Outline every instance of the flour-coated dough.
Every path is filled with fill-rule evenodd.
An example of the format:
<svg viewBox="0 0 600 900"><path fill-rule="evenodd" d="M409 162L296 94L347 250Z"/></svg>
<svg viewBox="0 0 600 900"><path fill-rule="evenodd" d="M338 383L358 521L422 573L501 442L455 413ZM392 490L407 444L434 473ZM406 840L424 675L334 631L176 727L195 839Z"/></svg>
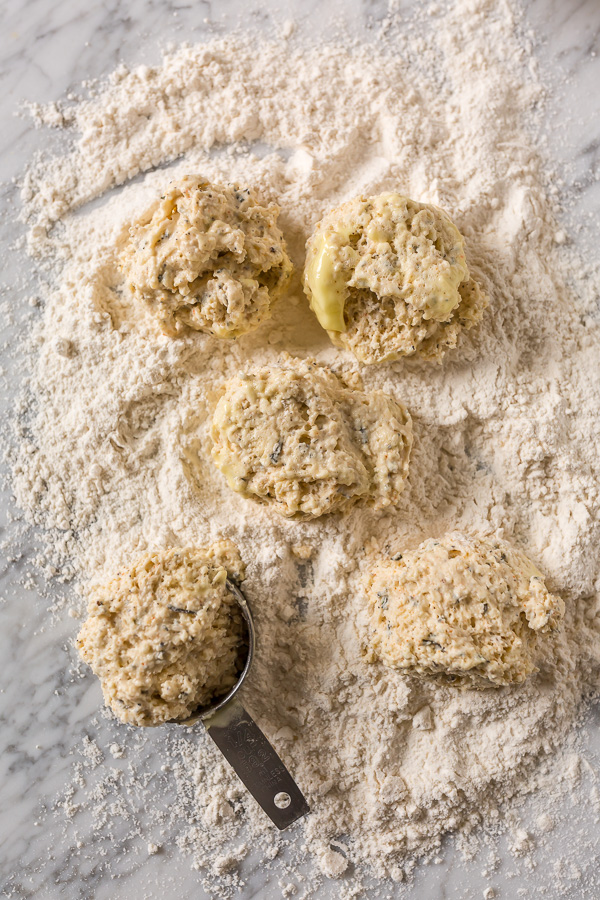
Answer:
<svg viewBox="0 0 600 900"><path fill-rule="evenodd" d="M407 476L412 437L411 419L405 408L390 396L380 391L368 392L350 387L328 368L312 361L286 357L277 365L260 367L231 379L226 385L214 413L212 431L214 460L234 490L269 504L282 515L313 518L337 510L342 510L357 502L380 508L396 502ZM363 385L356 376L359 389Z"/></svg>
<svg viewBox="0 0 600 900"><path fill-rule="evenodd" d="M464 239L446 213L434 206L413 201L397 193L386 193L371 197L361 196L345 203L325 216L308 240L304 280L305 291L319 320L336 346L349 349L363 363L376 363L416 354L425 359L440 360L447 349L455 347L461 328L468 329L481 319L487 300L477 283L470 277L465 255Z"/></svg>
<svg viewBox="0 0 600 900"><path fill-rule="evenodd" d="M427 540L416 550L377 564L366 579L373 650L383 663L408 674L438 675L461 686L473 687L498 686L521 682L536 669L535 661L539 636L556 630L564 613L563 600L547 591L542 575L524 554L497 538L479 539L451 532L439 540Z"/></svg>
<svg viewBox="0 0 600 900"><path fill-rule="evenodd" d="M79 634L77 644L80 654L100 679L105 701L122 722L143 726L159 725L169 720L186 718L197 709L230 690L238 679L245 626L237 603L226 587L226 577L243 577L243 567L236 548L227 540L206 548L171 549L147 554L104 586L95 590L89 600L88 617Z"/></svg>
<svg viewBox="0 0 600 900"><path fill-rule="evenodd" d="M130 229L129 240L121 255L121 263L127 285L135 298L145 301L158 319L164 332L174 337L187 327L223 338L234 338L252 330L271 315L271 304L284 290L292 270L281 231L277 226L279 207L275 204L261 205L252 190L232 184L226 186L211 183L199 176L189 175L169 185L167 190Z"/></svg>

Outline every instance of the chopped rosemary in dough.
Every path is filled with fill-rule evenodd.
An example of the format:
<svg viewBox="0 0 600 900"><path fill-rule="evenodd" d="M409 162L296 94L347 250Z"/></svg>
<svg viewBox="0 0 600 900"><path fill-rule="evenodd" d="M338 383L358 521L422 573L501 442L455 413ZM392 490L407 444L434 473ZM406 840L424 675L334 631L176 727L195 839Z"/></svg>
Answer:
<svg viewBox="0 0 600 900"><path fill-rule="evenodd" d="M496 538L479 539L451 532L439 540L427 540L416 550L377 564L366 579L373 650L383 663L408 674L437 675L460 686L473 687L500 686L520 682L537 670L535 660L539 637L557 629L564 613L564 601L546 590L543 576L524 554Z"/></svg>
<svg viewBox="0 0 600 900"><path fill-rule="evenodd" d="M226 540L207 548L172 549L148 554L91 594L88 606L88 617L78 636L77 646L81 656L100 679L105 701L122 722L142 726L159 725L171 719L183 719L231 689L239 677L245 628L239 607L226 586L227 577L243 578L243 566L236 547Z"/></svg>
<svg viewBox="0 0 600 900"><path fill-rule="evenodd" d="M336 346L349 349L363 363L377 363L415 354L426 359L441 360L446 350L455 347L461 328L469 329L480 320L488 301L477 283L470 277L465 255L464 239L445 212L432 205L416 202L396 193L386 193L371 197L361 196L345 203L325 216L307 242L304 287L312 309Z"/></svg>
<svg viewBox="0 0 600 900"><path fill-rule="evenodd" d="M233 378L225 385L214 414L212 429L214 460L233 490L268 504L281 515L313 518L337 510L343 510L357 502L380 508L396 502L406 480L412 440L411 418L405 408L390 396L380 391L368 392L352 388L329 369L312 361L283 357L279 364L258 368ZM355 382L360 389L363 383L355 375Z"/></svg>
<svg viewBox="0 0 600 900"><path fill-rule="evenodd" d="M252 190L232 184L225 186L211 183L199 176L189 175L170 185L165 194L155 201L139 220L131 226L129 240L121 256L121 263L127 285L135 298L144 301L157 317L165 333L173 337L188 328L226 338L234 338L252 330L271 315L271 304L283 291L290 277L292 269L281 231L277 226L279 207L275 204L261 205Z"/></svg>

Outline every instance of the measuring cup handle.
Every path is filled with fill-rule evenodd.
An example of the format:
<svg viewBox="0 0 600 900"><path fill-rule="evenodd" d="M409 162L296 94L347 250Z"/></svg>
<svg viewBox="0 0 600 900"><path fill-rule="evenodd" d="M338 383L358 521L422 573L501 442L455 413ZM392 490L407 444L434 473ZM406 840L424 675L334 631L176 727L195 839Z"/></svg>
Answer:
<svg viewBox="0 0 600 900"><path fill-rule="evenodd" d="M282 830L309 812L309 806L294 780L265 736L237 698L232 698L225 706L204 718L203 723L208 733L246 787L278 828Z"/></svg>

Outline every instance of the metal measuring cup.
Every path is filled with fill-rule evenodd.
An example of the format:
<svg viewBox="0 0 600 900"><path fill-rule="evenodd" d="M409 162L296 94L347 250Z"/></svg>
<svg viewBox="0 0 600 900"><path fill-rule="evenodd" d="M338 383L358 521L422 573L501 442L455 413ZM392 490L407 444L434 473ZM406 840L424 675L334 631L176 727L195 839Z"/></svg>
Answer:
<svg viewBox="0 0 600 900"><path fill-rule="evenodd" d="M210 736L243 783L277 827L282 830L309 812L308 804L292 777L270 743L236 696L250 670L254 656L256 640L252 615L246 599L241 591L229 578L225 584L238 603L248 629L248 655L243 669L237 682L228 693L209 706L201 708L184 720L177 720L176 724L191 726L201 721Z"/></svg>

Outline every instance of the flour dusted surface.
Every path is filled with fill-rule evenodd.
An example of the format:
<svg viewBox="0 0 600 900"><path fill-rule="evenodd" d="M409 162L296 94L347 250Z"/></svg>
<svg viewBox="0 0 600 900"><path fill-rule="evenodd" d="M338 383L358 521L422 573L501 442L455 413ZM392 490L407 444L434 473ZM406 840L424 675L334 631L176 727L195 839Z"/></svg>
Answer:
<svg viewBox="0 0 600 900"><path fill-rule="evenodd" d="M438 846L445 830L471 829L514 793L528 789L536 759L561 743L583 692L598 685L597 575L599 534L597 332L563 282L552 240L556 230L536 154L523 130L524 117L540 91L522 72L509 8L490 16L485 0L462 0L449 11L433 38L378 50L332 46L300 52L278 45L255 46L234 38L180 50L155 69L117 70L107 88L69 113L79 135L73 153L30 170L24 188L33 255L57 257L62 269L48 294L39 333L27 446L14 460L15 493L35 521L57 529L48 536L58 563L70 558L84 588L139 552L162 547L204 545L222 536L234 540L249 566L245 589L255 611L261 649L244 699L312 802L302 838L327 875L341 875L351 860L397 880L403 878L412 858ZM116 248L123 230L173 177L198 170L213 180L257 184L282 210L279 220L293 263L301 268L306 238L327 210L361 193L392 191L446 208L466 240L468 269L491 297L480 326L462 337L439 368L413 360L364 368L365 388L384 390L412 410L415 440L408 483L395 512L356 510L318 522L288 522L229 491L210 460L209 418L221 383L250 364L271 364L283 349L351 373L358 366L351 356L332 347L307 307L298 276L265 325L227 346L206 335L167 340L150 317L134 312L121 291ZM548 575L548 587L566 598L565 628L551 638L546 665L524 685L476 695L414 680L363 662L368 633L361 578L367 544L391 554L453 529L506 535ZM254 835L269 828L225 768L210 773L193 747L186 749L179 782L191 785L200 818L183 843L199 867L210 867L235 829L227 808L247 813ZM126 183L138 172L184 154L171 170L151 172L141 183ZM121 183L126 185L95 209L70 211Z"/></svg>

